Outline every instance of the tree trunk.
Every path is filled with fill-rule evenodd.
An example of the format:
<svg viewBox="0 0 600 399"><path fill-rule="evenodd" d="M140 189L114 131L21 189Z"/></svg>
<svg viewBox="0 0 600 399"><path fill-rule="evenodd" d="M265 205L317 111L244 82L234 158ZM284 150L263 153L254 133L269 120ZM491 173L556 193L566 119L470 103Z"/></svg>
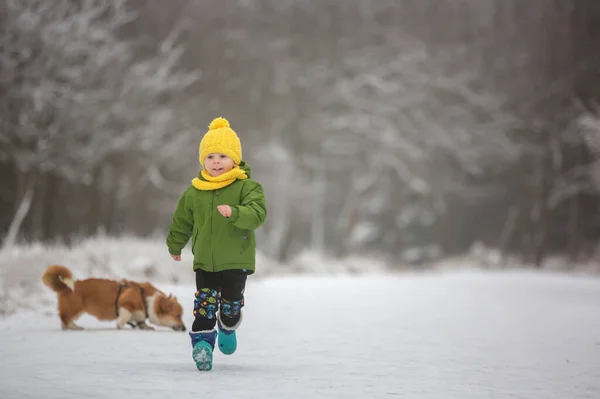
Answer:
<svg viewBox="0 0 600 399"><path fill-rule="evenodd" d="M276 177L277 188L276 193L276 197L271 203L269 209L270 217L269 230L267 236L268 245L265 253L270 257L277 260L282 261L284 257L285 244L291 231L291 220L292 216L290 211L292 190L290 186L293 179L294 170L291 164L287 162L282 162L280 172Z"/></svg>
<svg viewBox="0 0 600 399"><path fill-rule="evenodd" d="M59 225L59 221L63 220L62 213L62 208L61 204L65 200L60 198L61 194L60 186L62 179L50 174L45 177L47 186L46 187L46 192L44 196L43 206L44 212L43 211L44 240L50 237L55 238L59 238L61 237Z"/></svg>
<svg viewBox="0 0 600 399"><path fill-rule="evenodd" d="M38 172L37 175L35 190L36 194L34 198L32 199L31 208L24 223L23 234L27 241L41 241L46 239L45 213L46 209L45 204L47 200L48 190L47 175L42 172Z"/></svg>
<svg viewBox="0 0 600 399"><path fill-rule="evenodd" d="M507 263L508 254L511 242L513 241L513 237L516 229L520 211L518 205L513 205L509 210L507 218L500 235L497 246L502 258L500 262L501 266L505 267Z"/></svg>
<svg viewBox="0 0 600 399"><path fill-rule="evenodd" d="M320 253L323 253L325 248L325 214L326 178L323 170L315 170L313 177L313 190L311 230L310 239L310 248Z"/></svg>
<svg viewBox="0 0 600 399"><path fill-rule="evenodd" d="M570 199L569 218L567 232L568 230L568 253L569 259L572 263L576 263L579 259L581 236L580 222L579 218L580 210L579 211L580 203L580 199L577 194Z"/></svg>
<svg viewBox="0 0 600 399"><path fill-rule="evenodd" d="M338 256L347 255L352 248L352 245L350 241L351 233L354 229L358 220L358 210L361 204L361 199L365 192L369 190L373 184L371 179L365 178L361 178L357 172L353 177L351 186L345 198L340 210L335 228L336 233L339 238L336 244L337 249L335 252Z"/></svg>
<svg viewBox="0 0 600 399"><path fill-rule="evenodd" d="M550 168L548 153L551 149L548 148L549 144L549 132L543 131L543 142L545 149L539 155L536 164L536 176L535 180L537 183L535 189L534 205L532 213L533 231L532 237L533 261L536 267L540 268L547 253L547 231L549 224L549 211L547 203L549 174Z"/></svg>
<svg viewBox="0 0 600 399"><path fill-rule="evenodd" d="M33 174L28 175L26 185L25 191L20 201L19 205L11 222L9 227L8 232L3 244L3 248L8 248L14 245L21 229L21 227L31 208L31 204L34 197L36 184L37 180L36 175L32 173Z"/></svg>

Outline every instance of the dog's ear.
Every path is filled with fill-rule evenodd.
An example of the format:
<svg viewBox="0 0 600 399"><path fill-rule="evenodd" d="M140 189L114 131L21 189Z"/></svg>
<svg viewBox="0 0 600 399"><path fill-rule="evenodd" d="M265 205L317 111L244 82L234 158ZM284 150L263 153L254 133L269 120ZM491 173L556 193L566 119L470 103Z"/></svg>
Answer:
<svg viewBox="0 0 600 399"><path fill-rule="evenodd" d="M152 291L153 293L154 287L148 282L142 282L144 283L139 283L139 286L143 288L145 290Z"/></svg>
<svg viewBox="0 0 600 399"><path fill-rule="evenodd" d="M168 312L172 309L173 305L169 297L161 297L159 301L159 303L160 309L164 311L164 312Z"/></svg>
<svg viewBox="0 0 600 399"><path fill-rule="evenodd" d="M125 284L129 287L139 288L139 284L136 282L130 280L126 280L124 279Z"/></svg>
<svg viewBox="0 0 600 399"><path fill-rule="evenodd" d="M171 303L178 303L177 297L171 293L170 293L167 298L168 301L169 299Z"/></svg>

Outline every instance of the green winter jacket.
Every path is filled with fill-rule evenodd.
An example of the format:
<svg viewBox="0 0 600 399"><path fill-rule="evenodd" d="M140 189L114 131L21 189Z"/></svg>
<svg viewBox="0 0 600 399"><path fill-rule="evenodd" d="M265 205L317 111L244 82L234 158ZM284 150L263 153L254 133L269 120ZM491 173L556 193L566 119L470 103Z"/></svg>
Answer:
<svg viewBox="0 0 600 399"><path fill-rule="evenodd" d="M246 269L250 275L255 271L255 254L256 246L254 230L263 224L267 215L265 198L262 187L257 181L250 179L250 166L242 160L239 167L246 172L248 179L238 180L223 188L209 191L199 190L192 185L185 190L174 213L166 241L170 254L179 255L191 237L192 252L194 256L193 269L214 272L232 269ZM233 210L230 218L223 217L217 210L217 205L229 205Z"/></svg>

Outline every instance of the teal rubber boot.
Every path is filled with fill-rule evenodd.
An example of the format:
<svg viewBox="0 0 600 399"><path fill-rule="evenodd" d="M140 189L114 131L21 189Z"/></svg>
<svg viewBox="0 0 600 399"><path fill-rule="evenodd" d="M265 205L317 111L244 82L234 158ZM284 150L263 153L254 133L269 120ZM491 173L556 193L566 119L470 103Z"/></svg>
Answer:
<svg viewBox="0 0 600 399"><path fill-rule="evenodd" d="M213 353L217 332L213 330L211 331L191 332L189 333L193 349L192 356L198 370L203 371L208 371L212 369Z"/></svg>
<svg viewBox="0 0 600 399"><path fill-rule="evenodd" d="M223 354L227 355L231 355L236 351L237 347L237 343L236 332L222 329L219 329L218 334L218 345L219 349Z"/></svg>
<svg viewBox="0 0 600 399"><path fill-rule="evenodd" d="M218 334L218 345L220 352L226 355L231 355L236 351L237 347L237 343L236 330L241 323L241 315L239 320L234 327L228 327L221 323L220 314L217 318Z"/></svg>

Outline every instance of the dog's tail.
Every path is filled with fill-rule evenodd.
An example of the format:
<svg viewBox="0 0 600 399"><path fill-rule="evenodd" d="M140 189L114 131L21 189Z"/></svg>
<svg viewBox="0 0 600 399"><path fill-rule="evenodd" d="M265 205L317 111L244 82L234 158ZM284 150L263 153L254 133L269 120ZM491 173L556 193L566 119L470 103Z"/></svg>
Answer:
<svg viewBox="0 0 600 399"><path fill-rule="evenodd" d="M59 265L52 265L47 268L42 277L43 283L52 290L57 292L65 290L74 290L74 282L73 277L71 271L67 268L63 266Z"/></svg>

